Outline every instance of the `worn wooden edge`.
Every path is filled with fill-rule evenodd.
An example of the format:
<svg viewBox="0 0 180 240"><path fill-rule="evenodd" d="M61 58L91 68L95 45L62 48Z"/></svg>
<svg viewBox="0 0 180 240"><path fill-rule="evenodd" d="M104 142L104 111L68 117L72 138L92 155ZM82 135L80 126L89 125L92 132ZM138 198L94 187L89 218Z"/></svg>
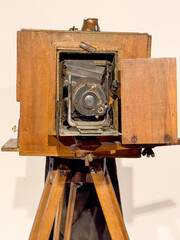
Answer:
<svg viewBox="0 0 180 240"><path fill-rule="evenodd" d="M75 146L75 142L72 138L68 138L68 142L66 138L60 138L60 140L59 145L57 139L51 136L49 137L51 137L48 143L48 146L45 147L40 145L20 145L20 155L26 155L47 156L52 156L70 158L80 158L83 153L90 152L93 158L111 157L124 158L140 158L141 156L141 148L139 147L134 147L128 148L121 145L120 141L117 141L117 138L109 137L104 137L103 139L99 139L100 145L98 146L92 146L91 148L85 145L84 147L82 146Z"/></svg>
<svg viewBox="0 0 180 240"><path fill-rule="evenodd" d="M150 35L148 36L147 47L147 58L150 58L151 56L151 52L152 40L152 36Z"/></svg>
<svg viewBox="0 0 180 240"><path fill-rule="evenodd" d="M171 59L172 60L173 58L176 62L176 57L167 57L169 58L165 57L155 57L151 58L152 57L148 58L136 58L122 59L120 60L120 64L124 62L129 62L142 61L146 60L147 61L159 60L163 60L164 58L164 60Z"/></svg>
<svg viewBox="0 0 180 240"><path fill-rule="evenodd" d="M180 144L180 138L178 138L178 142L176 143L162 144L156 144L158 145L152 144L147 144L139 145L141 144L129 145L122 145L123 148L121 150L117 150L113 152L113 153L110 151L105 151L101 153L100 152L94 153L91 154L94 155L92 156L101 158L102 157L113 157L120 158L118 157L129 158L140 158L141 156L141 148L152 147L152 148L156 147L171 146L179 146ZM81 154L81 152L78 153L77 156L73 156L75 155L72 153L66 153L60 154L60 148L59 151L57 147L56 146L56 151L35 151L37 150L31 151L20 151L18 145L18 140L13 138L11 139L10 139L1 147L1 151L12 152L19 152L20 155L25 156L60 156L68 158L71 158L76 157L79 158Z"/></svg>
<svg viewBox="0 0 180 240"><path fill-rule="evenodd" d="M42 29L25 29L23 28L19 31L27 31L34 32L38 32L53 33L53 32L56 33L70 33L75 34L73 33L84 34L91 34L89 33L98 34L111 34L128 35L141 35L150 36L149 33L143 32L145 33L133 32L116 32L104 31L98 32L92 31L94 32L84 31L79 30L77 31L62 30L58 30Z"/></svg>
<svg viewBox="0 0 180 240"><path fill-rule="evenodd" d="M20 81L21 70L20 61L21 63L21 58L20 43L20 36L21 32L19 30L17 33L17 69L16 84L16 101L20 102L20 85L21 79Z"/></svg>
<svg viewBox="0 0 180 240"><path fill-rule="evenodd" d="M20 151L19 150L18 144L18 140L14 138L11 139L10 139L1 147L1 151L16 152Z"/></svg>
<svg viewBox="0 0 180 240"><path fill-rule="evenodd" d="M141 149L130 149L127 151L122 150L114 151L116 150L109 151L105 151L101 153L91 153L92 157L95 158L141 158ZM78 159L81 157L82 153L75 154L73 153L59 153L61 152L57 150L55 151L40 151L33 150L35 151L29 150L25 150L27 151L19 151L19 154L22 156L43 156L60 157L69 159L73 158L74 159Z"/></svg>
<svg viewBox="0 0 180 240"><path fill-rule="evenodd" d="M153 147L151 148L157 147L172 146L176 146L180 145L180 138L178 138L176 143L170 143L156 144L122 144L122 146L128 148L133 148L131 147L136 148L142 148Z"/></svg>

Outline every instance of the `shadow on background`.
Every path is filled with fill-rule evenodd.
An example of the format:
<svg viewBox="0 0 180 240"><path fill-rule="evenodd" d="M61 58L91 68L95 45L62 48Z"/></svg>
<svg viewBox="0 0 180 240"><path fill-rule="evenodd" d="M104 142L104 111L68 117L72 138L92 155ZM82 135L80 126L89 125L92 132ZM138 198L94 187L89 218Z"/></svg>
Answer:
<svg viewBox="0 0 180 240"><path fill-rule="evenodd" d="M124 219L126 223L133 223L136 217L143 214L146 214L159 211L168 208L174 208L177 204L170 199L166 199L161 201L155 202L137 207L134 206L133 187L133 167L130 167L122 166L121 161L120 159L118 162L118 170L121 174L120 178L121 180L119 184L120 186L121 197L122 203L123 213ZM180 232L177 225L176 226L175 222L173 218L171 222L169 218L164 218L164 214L161 221L158 218L156 221L155 217L153 221L151 224L151 229L152 229L154 233L153 240L157 240L158 239L157 232L157 226L161 225L167 227L171 235L173 240L177 240L180 239Z"/></svg>
<svg viewBox="0 0 180 240"><path fill-rule="evenodd" d="M134 207L133 198L133 168L131 167L123 167L119 160L118 164L118 168L121 174L121 179L123 179L124 180L120 182L120 189L122 198L122 200L124 195L125 197L123 203L124 217L126 222L131 223L133 222L135 216L137 215L144 214L150 212L156 211L162 209L176 206L176 205L172 200L168 199L153 203L145 205L138 207Z"/></svg>
<svg viewBox="0 0 180 240"><path fill-rule="evenodd" d="M27 209L29 218L33 218L35 217L35 213L37 209L43 189L44 183L45 163L45 158L39 157L27 157L23 160L26 161L26 176L22 178L17 178L15 192L14 207L17 208L23 208Z"/></svg>

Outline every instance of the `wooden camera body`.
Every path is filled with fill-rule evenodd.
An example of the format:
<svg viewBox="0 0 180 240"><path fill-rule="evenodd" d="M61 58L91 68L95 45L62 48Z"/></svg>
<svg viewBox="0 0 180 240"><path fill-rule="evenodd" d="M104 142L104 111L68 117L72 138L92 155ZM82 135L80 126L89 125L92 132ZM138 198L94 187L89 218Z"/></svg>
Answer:
<svg viewBox="0 0 180 240"><path fill-rule="evenodd" d="M141 157L141 147L171 144L177 144L177 98L176 75L176 60L172 58L150 58L151 52L151 36L147 34L85 31L61 31L39 30L25 30L18 31L17 38L17 99L20 103L20 110L19 131L17 144L20 155L47 156L52 156L70 158L79 157L84 153L91 153L93 157Z"/></svg>

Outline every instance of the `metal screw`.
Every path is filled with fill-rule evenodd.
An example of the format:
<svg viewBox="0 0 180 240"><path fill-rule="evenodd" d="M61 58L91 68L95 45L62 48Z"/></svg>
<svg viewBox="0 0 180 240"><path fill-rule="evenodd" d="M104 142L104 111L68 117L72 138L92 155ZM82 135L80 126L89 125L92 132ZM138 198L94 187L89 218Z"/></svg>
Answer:
<svg viewBox="0 0 180 240"><path fill-rule="evenodd" d="M165 134L164 139L166 143L170 143L171 139L172 138L168 135L166 135Z"/></svg>
<svg viewBox="0 0 180 240"><path fill-rule="evenodd" d="M97 111L99 112L97 113L102 113L103 112L103 108L101 107L99 107Z"/></svg>
<svg viewBox="0 0 180 240"><path fill-rule="evenodd" d="M96 173L97 171L98 170L94 167L91 168L91 173Z"/></svg>
<svg viewBox="0 0 180 240"><path fill-rule="evenodd" d="M134 135L131 139L132 143L134 143L134 145L137 141L137 137L135 136Z"/></svg>

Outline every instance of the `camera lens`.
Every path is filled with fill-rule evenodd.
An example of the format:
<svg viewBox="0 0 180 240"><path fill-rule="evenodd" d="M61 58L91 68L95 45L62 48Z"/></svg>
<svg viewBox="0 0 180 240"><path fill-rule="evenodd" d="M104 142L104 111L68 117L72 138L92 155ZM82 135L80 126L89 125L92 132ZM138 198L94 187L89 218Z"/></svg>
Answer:
<svg viewBox="0 0 180 240"><path fill-rule="evenodd" d="M97 103L97 98L95 94L91 92L87 92L83 97L82 101L83 99L83 106L86 108L91 109L95 107Z"/></svg>
<svg viewBox="0 0 180 240"><path fill-rule="evenodd" d="M95 97L91 94L89 94L84 97L84 102L86 106L86 107L91 108L93 108L95 105L96 101Z"/></svg>

